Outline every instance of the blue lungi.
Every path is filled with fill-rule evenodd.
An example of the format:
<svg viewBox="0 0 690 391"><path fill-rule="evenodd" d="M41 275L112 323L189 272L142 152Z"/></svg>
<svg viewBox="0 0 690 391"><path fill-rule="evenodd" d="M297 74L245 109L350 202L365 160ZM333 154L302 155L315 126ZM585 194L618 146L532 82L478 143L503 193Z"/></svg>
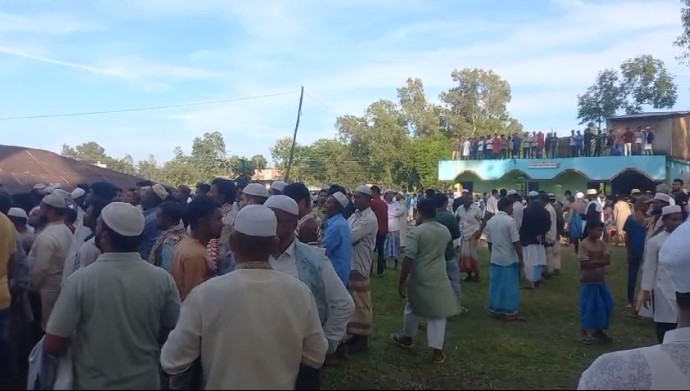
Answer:
<svg viewBox="0 0 690 391"><path fill-rule="evenodd" d="M601 330L608 329L610 319L614 306L612 295L609 288L605 282L599 283L581 283L579 301L581 324L582 329Z"/></svg>
<svg viewBox="0 0 690 391"><path fill-rule="evenodd" d="M520 298L520 276L519 265L517 262L507 266L503 266L491 263L490 279L489 302L489 310L491 313L505 315L514 315L518 313Z"/></svg>

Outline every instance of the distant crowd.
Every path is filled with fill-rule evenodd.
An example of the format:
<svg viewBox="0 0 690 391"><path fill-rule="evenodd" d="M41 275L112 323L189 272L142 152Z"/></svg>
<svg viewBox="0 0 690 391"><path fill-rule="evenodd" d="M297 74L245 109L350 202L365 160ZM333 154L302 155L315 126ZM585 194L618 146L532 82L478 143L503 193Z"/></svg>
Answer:
<svg viewBox="0 0 690 391"><path fill-rule="evenodd" d="M554 132L536 132L514 133L510 135L496 133L492 135L455 139L452 160L523 159L571 157L648 155L653 155L653 144L656 130L649 126L643 128L639 125L636 130L627 127L621 131L587 128L583 131L573 129L570 136L560 137ZM561 140L567 140L567 151L561 150Z"/></svg>

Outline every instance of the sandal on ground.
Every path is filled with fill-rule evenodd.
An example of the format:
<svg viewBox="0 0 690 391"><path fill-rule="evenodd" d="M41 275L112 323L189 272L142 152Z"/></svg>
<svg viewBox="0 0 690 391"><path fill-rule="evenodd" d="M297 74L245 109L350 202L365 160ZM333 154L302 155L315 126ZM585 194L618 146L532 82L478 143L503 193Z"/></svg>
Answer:
<svg viewBox="0 0 690 391"><path fill-rule="evenodd" d="M525 322L526 320L527 319L519 315L515 316L505 316L503 319L504 321L509 322Z"/></svg>
<svg viewBox="0 0 690 391"><path fill-rule="evenodd" d="M410 340L406 340L406 339L407 338L400 334L392 334L390 337L393 342L399 346L403 348L409 349L413 347L414 347L414 343Z"/></svg>
<svg viewBox="0 0 690 391"><path fill-rule="evenodd" d="M445 353L441 352L441 356L439 357L438 358L435 354L433 358L433 363L436 364L441 364L445 362L447 357Z"/></svg>

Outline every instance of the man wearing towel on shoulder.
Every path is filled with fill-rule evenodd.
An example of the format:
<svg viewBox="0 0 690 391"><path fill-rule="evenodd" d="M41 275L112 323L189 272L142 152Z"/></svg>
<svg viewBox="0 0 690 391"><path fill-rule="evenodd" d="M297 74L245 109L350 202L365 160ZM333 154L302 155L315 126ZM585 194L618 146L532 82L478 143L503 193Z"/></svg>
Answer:
<svg viewBox="0 0 690 391"><path fill-rule="evenodd" d="M324 249L303 243L296 239L294 234L298 221L299 208L296 202L291 198L285 195L276 195L269 198L264 205L269 208L275 213L277 220L277 235L280 241L278 246L271 255L269 261L273 269L289 274L298 279L308 286L315 298L320 320L329 343L328 355L334 354L341 340L345 337L347 325L354 311L354 303L347 290L335 271L332 264L326 256ZM318 372L311 374L308 367L302 367L297 389L309 389L318 388ZM311 379L317 382L307 381Z"/></svg>
<svg viewBox="0 0 690 391"><path fill-rule="evenodd" d="M183 303L179 321L162 348L160 359L163 369L172 376L188 371L199 357L202 364L202 384L195 385L196 389L295 389L300 364L320 369L328 349L328 342L323 331L314 297L308 286L286 273L272 269L269 259L278 246L276 214L269 208L259 205L248 205L238 212L230 239L230 245L237 262L236 270L212 279L194 289ZM205 319L214 319L209 324Z"/></svg>
<svg viewBox="0 0 690 391"><path fill-rule="evenodd" d="M679 226L664 242L659 252L658 263L668 274L675 296L678 309L677 328L666 332L662 344L636 349L608 353L598 357L581 376L578 389L582 390L617 389L658 390L690 390L690 373L687 369L690 358L690 240L690 221Z"/></svg>
<svg viewBox="0 0 690 391"><path fill-rule="evenodd" d="M348 353L361 353L368 350L368 337L371 331L373 320L373 308L371 296L370 273L378 228L378 221L371 207L372 195L371 189L365 185L361 185L354 191L353 202L357 210L348 220L351 231L353 250L352 270L350 276L349 289L355 305L355 311L348 326L348 334L353 336L348 342Z"/></svg>
<svg viewBox="0 0 690 391"><path fill-rule="evenodd" d="M72 352L74 380L73 389L159 389L159 336L165 336L175 326L178 317L180 299L172 277L164 270L142 260L137 251L145 225L145 218L140 209L128 203L114 202L103 208L96 229L96 243L102 253L95 262L88 267L75 271L66 281L47 325L43 348L47 355L62 356L70 347Z"/></svg>

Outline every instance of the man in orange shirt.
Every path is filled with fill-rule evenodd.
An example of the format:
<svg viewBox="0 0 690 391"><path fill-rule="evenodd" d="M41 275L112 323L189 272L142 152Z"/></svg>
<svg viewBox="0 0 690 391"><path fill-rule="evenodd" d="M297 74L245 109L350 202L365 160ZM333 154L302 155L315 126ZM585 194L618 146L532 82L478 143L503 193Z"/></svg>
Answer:
<svg viewBox="0 0 690 391"><path fill-rule="evenodd" d="M10 309L11 297L9 286L9 282L14 266L14 257L17 247L16 231L14 226L7 216L12 203L11 197L5 193L0 193L0 364L0 379L9 380L12 376L9 363L11 362L10 347L9 341L10 335L11 313ZM7 386L4 384L0 384L0 386Z"/></svg>
<svg viewBox="0 0 690 391"><path fill-rule="evenodd" d="M213 199L206 197L199 197L189 203L187 211L190 230L190 235L182 239L177 245L174 250L172 264L172 274L178 289L181 300L185 299L192 289L209 279L216 270L216 265L207 252L207 247L210 240L220 238L223 226L221 210Z"/></svg>

